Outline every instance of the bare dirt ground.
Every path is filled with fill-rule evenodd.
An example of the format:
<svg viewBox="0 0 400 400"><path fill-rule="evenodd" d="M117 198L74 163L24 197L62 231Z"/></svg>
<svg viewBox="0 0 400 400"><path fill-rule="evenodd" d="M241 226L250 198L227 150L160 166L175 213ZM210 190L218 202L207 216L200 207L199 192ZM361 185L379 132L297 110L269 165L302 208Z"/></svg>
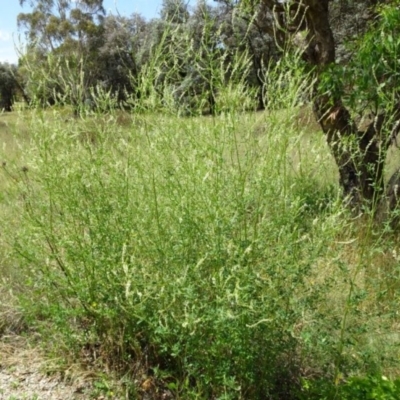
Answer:
<svg viewBox="0 0 400 400"><path fill-rule="evenodd" d="M80 400L94 398L89 394L91 391L91 385L90 378L81 372L77 377L72 374L56 372L57 360L51 360L42 353L40 349L31 348L26 339L16 336L2 336L0 343L0 400ZM101 396L96 398L100 400Z"/></svg>

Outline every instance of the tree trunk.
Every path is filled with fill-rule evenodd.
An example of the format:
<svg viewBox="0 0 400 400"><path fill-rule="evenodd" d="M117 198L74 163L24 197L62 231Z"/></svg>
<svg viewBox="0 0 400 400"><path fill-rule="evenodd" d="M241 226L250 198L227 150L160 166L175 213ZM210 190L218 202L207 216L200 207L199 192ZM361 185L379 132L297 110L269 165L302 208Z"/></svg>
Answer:
<svg viewBox="0 0 400 400"><path fill-rule="evenodd" d="M378 138L383 121L374 121L365 132L359 131L349 112L343 104L339 96L330 96L318 92L319 76L331 65L335 63L335 43L329 20L329 0L304 0L300 6L304 8L304 17L308 30L307 40L309 47L306 52L309 63L315 67L317 76L314 90L313 111L325 135L339 170L339 182L345 196L352 207L358 207L365 203L371 205L378 202L383 193L384 186L383 177L383 169L386 151L380 145Z"/></svg>
<svg viewBox="0 0 400 400"><path fill-rule="evenodd" d="M362 206L373 207L379 205L383 196L385 204L388 198L400 198L400 172L396 173L391 181L386 194L384 190L383 169L388 148L400 131L400 102L394 105L392 110L378 114L365 131L360 131L343 103L339 94L332 94L322 93L319 89L321 75L327 72L331 66L335 64L335 42L329 19L329 4L331 0L294 0L290 1L262 0L264 8L260 14L266 21L264 31L276 38L281 49L292 33L307 29L307 35L306 39L307 47L304 52L303 57L316 74L313 99L313 111L324 133L339 170L339 183L350 206L358 210ZM390 135L383 135L383 129L392 131ZM275 22L274 30L268 23L271 19ZM390 201L390 207L393 207L394 201Z"/></svg>
<svg viewBox="0 0 400 400"><path fill-rule="evenodd" d="M391 222L400 225L400 217L394 218L391 212L395 209L400 209L400 167L392 176L385 188L383 173L388 149L392 143L398 144L396 138L400 131L400 98L396 97L396 102L389 110L381 111L365 130L361 131L344 105L340 93L321 92L320 85L322 75L328 73L330 68L335 64L335 42L330 23L329 12L329 4L331 0L262 0L259 17L264 23L260 24L265 32L276 40L281 50L294 33L307 30L303 57L315 73L315 85L313 89L313 111L325 135L339 170L339 183L350 207L357 211L364 207L371 207L378 222L390 218ZM376 5L382 1L370 0L369 5ZM374 8L368 11L374 13Z"/></svg>

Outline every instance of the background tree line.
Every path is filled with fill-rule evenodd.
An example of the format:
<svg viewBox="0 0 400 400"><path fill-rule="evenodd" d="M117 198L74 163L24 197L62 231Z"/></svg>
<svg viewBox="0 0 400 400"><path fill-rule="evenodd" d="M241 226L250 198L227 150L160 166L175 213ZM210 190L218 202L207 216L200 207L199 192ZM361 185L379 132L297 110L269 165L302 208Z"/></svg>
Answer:
<svg viewBox="0 0 400 400"><path fill-rule="evenodd" d="M137 81L139 74L150 62L155 49L161 45L173 53L159 67L163 72L155 84L160 91L165 82L173 82L177 97L192 97L206 93L211 104L213 96L210 79L201 71L225 58L227 64L234 53L246 53L251 61L251 68L247 69L246 83L258 89L258 105L261 109L265 104L265 73L270 62L278 59L284 53L283 42L286 28L282 25L277 28L276 10L272 8L289 2L280 1L272 2L254 0L241 2L233 0L214 0L213 5L205 0L199 0L192 8L183 0L163 0L159 18L146 21L139 13L128 16L106 14L101 0L73 2L64 0L36 0L29 3L33 6L30 12L18 14L18 23L27 40L26 52L20 56L18 67L3 64L1 68L14 78L13 94L5 89L1 97L4 103L10 105L16 93L25 94L25 100L36 100L44 105L53 103L61 98L70 101L82 100L71 82L70 94L61 89L60 72L64 78L72 74L86 92L98 84L112 93L120 103L133 95L139 95ZM367 0L331 0L329 16L339 53L339 61L348 62L353 51L344 44L362 36L369 21L373 19L371 8L376 3L385 3L385 1ZM4 73L0 82L2 87L10 87L10 81ZM178 66L173 78L170 73L171 66ZM297 21L293 20L290 28L295 31ZM202 67L193 68L197 60ZM20 0L21 6L29 2Z"/></svg>
<svg viewBox="0 0 400 400"><path fill-rule="evenodd" d="M115 98L116 102L127 107L135 97L143 95L139 84L140 74L154 62L154 54L159 51L157 62L158 75L153 83L155 89L160 95L168 86L180 108L183 103L189 113L199 109L199 103L204 112L215 112L216 83L213 69L223 61L226 74L218 78L225 84L234 78L228 68L233 58L246 55L250 63L240 73L245 75L245 84L257 91L257 102L253 107L264 108L266 101L267 68L284 54L288 43L284 43L286 28L283 20L278 20L276 7L289 2L214 0L212 6L207 0L199 0L192 8L183 0L163 0L159 17L147 21L138 13L129 16L106 14L102 0L73 2L64 0L37 0L28 3L32 6L30 12L18 14L18 24L21 31L25 33L27 42L26 51L19 59L18 66L2 65L1 94L2 108L9 110L17 94L29 102L50 105L60 101L77 106L91 100L90 92L97 86ZM368 10L378 1L368 0L332 0L330 8L330 20L335 36L340 61L348 62L352 50L344 45L356 37L361 37L373 15ZM297 21L293 20L289 29L298 34ZM21 6L29 2L20 0Z"/></svg>
<svg viewBox="0 0 400 400"><path fill-rule="evenodd" d="M151 88L161 95L168 89L176 103L190 113L201 108L203 112L215 112L216 79L227 82L234 77L228 67L233 58L247 55L252 63L245 67L245 83L258 91L258 107L264 107L263 88L264 80L262 74L269 61L277 52L273 38L258 27L252 14L240 12L234 1L218 1L212 6L205 0L200 0L191 8L184 0L163 0L159 17L147 21L138 13L127 16L105 13L102 0L73 2L62 0L51 1L37 0L29 3L32 7L31 12L18 14L18 25L27 37L26 52L19 57L18 66L1 65L5 73L1 80L3 108L9 111L16 98L22 96L28 102L44 106L59 103L74 105L77 109L83 104L91 104L94 100L93 90L99 90L110 95L119 106L133 107L136 99L145 95L140 84L141 74L152 66L158 69ZM214 77L213 70L222 61L225 66L225 76ZM28 1L20 0L22 6Z"/></svg>

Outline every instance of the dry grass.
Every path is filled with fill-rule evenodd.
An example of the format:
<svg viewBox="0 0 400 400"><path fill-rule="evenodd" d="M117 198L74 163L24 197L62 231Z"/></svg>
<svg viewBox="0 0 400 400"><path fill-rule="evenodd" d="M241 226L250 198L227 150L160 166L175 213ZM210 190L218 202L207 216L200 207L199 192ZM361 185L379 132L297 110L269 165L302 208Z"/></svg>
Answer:
<svg viewBox="0 0 400 400"><path fill-rule="evenodd" d="M31 337L27 339L23 337L15 335L3 336L0 345L1 362L0 379L0 397L5 399L18 398L39 398L42 400L74 400L92 398L91 393L96 394L93 389L94 381L100 376L92 371L85 371L78 365L70 365L67 370L62 366L63 364L60 359L52 357L44 352Z"/></svg>

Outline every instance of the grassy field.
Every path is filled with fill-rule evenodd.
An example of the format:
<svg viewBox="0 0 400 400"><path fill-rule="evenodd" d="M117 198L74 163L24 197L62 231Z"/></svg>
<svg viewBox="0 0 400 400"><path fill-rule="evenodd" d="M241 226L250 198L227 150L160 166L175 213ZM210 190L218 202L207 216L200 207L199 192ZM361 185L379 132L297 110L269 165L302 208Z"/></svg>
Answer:
<svg viewBox="0 0 400 400"><path fill-rule="evenodd" d="M73 119L66 110L24 111L0 115L1 167L0 182L0 214L2 225L0 240L0 332L40 332L42 345L65 358L63 368L68 369L69 361L79 357L86 368L114 371L124 377L120 396L104 389L112 398L165 398L166 394L178 399L362 399L368 389L398 394L395 381L399 374L399 317L400 249L398 236L387 227L376 227L368 216L353 217L342 206L337 184L337 171L322 134L307 107L288 111L249 113L227 112L215 117L180 118L165 113L130 115L119 111ZM387 170L394 169L397 152L393 149Z"/></svg>

